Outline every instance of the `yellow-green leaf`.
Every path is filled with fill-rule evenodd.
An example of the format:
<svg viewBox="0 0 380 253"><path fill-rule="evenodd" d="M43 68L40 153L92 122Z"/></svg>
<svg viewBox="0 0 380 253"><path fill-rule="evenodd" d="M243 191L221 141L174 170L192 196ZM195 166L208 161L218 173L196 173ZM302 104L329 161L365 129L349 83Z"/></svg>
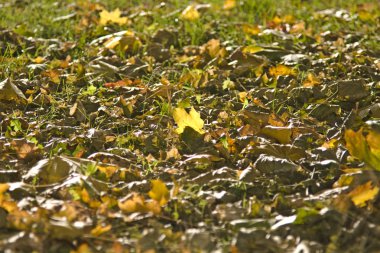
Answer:
<svg viewBox="0 0 380 253"><path fill-rule="evenodd" d="M352 156L353 156L364 162L372 168L380 171L380 160L379 143L378 139L379 135L374 132L370 131L366 138L363 134L363 128L360 128L357 132L353 131L354 130L349 129L345 131L345 136L346 146Z"/></svg>
<svg viewBox="0 0 380 253"><path fill-rule="evenodd" d="M201 134L203 134L204 130L202 129L204 125L204 121L201 118L199 113L192 107L189 114L188 114L184 108L175 108L173 111L173 117L178 126L176 130L177 133L180 134L184 131L185 127L190 127Z"/></svg>
<svg viewBox="0 0 380 253"><path fill-rule="evenodd" d="M158 179L157 180L153 180L151 181L152 187L148 194L153 200L155 200L162 206L164 205L169 201L170 195L169 191L166 186L165 183Z"/></svg>

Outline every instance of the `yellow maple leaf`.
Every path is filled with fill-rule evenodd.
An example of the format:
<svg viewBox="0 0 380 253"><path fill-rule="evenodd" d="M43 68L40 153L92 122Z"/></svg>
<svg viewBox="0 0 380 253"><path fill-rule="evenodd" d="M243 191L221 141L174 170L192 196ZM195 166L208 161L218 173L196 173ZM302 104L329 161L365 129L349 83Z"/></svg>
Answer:
<svg viewBox="0 0 380 253"><path fill-rule="evenodd" d="M176 130L177 133L180 134L184 131L185 127L190 127L201 134L203 134L204 130L202 129L204 125L204 121L201 118L199 113L192 107L189 114L188 114L184 108L175 108L173 111L173 117L178 126Z"/></svg>
<svg viewBox="0 0 380 253"><path fill-rule="evenodd" d="M152 187L148 194L152 199L157 201L161 206L165 205L169 200L170 195L165 183L158 179L157 180L153 180L151 181Z"/></svg>
<svg viewBox="0 0 380 253"><path fill-rule="evenodd" d="M223 9L225 10L229 10L235 8L236 6L236 0L225 0L223 5Z"/></svg>
<svg viewBox="0 0 380 253"><path fill-rule="evenodd" d="M121 15L119 8L118 8L113 11L109 12L106 10L102 10L102 12L100 12L100 17L99 24L101 25L105 25L109 22L112 23L116 23L120 25L126 24L128 22L128 18L126 17L120 17Z"/></svg>
<svg viewBox="0 0 380 253"><path fill-rule="evenodd" d="M370 180L366 183L358 186L348 194L354 204L359 207L363 207L365 206L367 201L372 200L376 197L380 189L376 186L372 187L372 184Z"/></svg>
<svg viewBox="0 0 380 253"><path fill-rule="evenodd" d="M194 21L200 18L200 14L196 8L196 6L194 5L189 5L183 10L180 16L181 18L182 19L190 21Z"/></svg>

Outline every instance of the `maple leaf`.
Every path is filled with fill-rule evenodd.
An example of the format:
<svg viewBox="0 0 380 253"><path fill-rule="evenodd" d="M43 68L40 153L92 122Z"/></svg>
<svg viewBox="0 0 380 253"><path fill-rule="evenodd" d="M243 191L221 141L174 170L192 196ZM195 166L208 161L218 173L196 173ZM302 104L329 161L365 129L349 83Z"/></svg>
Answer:
<svg viewBox="0 0 380 253"><path fill-rule="evenodd" d="M126 24L128 22L128 18L126 17L120 17L121 15L119 8L117 8L113 11L109 12L106 10L102 10L102 12L100 12L100 17L99 24L101 25L105 25L109 22L112 23L116 23L120 25Z"/></svg>
<svg viewBox="0 0 380 253"><path fill-rule="evenodd" d="M181 14L181 16L180 17L185 20L192 21L194 21L200 18L200 14L196 8L195 5L190 5L186 7Z"/></svg>
<svg viewBox="0 0 380 253"><path fill-rule="evenodd" d="M169 195L170 197L169 191L166 186L165 183L158 179L159 180L153 180L151 181L152 187L148 194L152 199L157 201L161 206L165 205L169 200Z"/></svg>
<svg viewBox="0 0 380 253"><path fill-rule="evenodd" d="M201 134L203 134L204 130L202 129L204 125L204 121L201 118L199 113L192 107L189 114L188 114L184 108L175 108L173 112L173 117L178 126L176 130L177 133L180 134L184 131L185 127L190 127Z"/></svg>
<svg viewBox="0 0 380 253"><path fill-rule="evenodd" d="M376 186L372 187L372 184L370 180L366 183L358 186L348 194L354 204L359 207L363 207L365 206L367 201L372 200L376 197L380 189Z"/></svg>

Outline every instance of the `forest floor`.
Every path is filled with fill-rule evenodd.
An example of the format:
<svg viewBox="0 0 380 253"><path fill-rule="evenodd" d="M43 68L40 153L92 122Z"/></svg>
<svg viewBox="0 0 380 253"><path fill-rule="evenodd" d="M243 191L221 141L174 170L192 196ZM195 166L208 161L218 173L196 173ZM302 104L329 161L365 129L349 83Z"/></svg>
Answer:
<svg viewBox="0 0 380 253"><path fill-rule="evenodd" d="M8 0L0 2L0 252L57 252L78 253L101 252L357 252L380 252L380 98L380 1L225 0L200 1L108 0L101 1L77 0L60 1Z"/></svg>

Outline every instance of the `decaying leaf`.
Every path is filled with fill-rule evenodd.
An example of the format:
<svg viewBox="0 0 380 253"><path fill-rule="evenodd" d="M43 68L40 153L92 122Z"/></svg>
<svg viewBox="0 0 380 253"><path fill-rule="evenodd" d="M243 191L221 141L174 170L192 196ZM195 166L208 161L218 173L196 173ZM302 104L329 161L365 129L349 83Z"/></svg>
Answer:
<svg viewBox="0 0 380 253"><path fill-rule="evenodd" d="M184 108L175 108L173 111L173 117L178 126L176 130L177 133L180 134L184 131L185 127L190 127L201 134L205 133L204 132L203 128L204 124L204 122L201 118L199 113L192 107L189 114Z"/></svg>
<svg viewBox="0 0 380 253"><path fill-rule="evenodd" d="M9 101L15 102L19 104L24 104L28 101L27 100L25 96L19 88L8 78L1 82L0 83L0 101L4 101L11 102Z"/></svg>

